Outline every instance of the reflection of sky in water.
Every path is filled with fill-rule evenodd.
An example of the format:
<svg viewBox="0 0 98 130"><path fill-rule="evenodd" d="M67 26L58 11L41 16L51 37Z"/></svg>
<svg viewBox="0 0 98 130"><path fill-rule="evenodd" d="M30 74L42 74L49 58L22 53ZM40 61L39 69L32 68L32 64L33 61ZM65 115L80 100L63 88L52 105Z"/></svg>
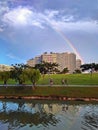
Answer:
<svg viewBox="0 0 98 130"><path fill-rule="evenodd" d="M27 102L20 100L12 101L8 102L4 100L0 102L0 130L98 130L98 105L86 104L85 105L81 104L78 105L59 102L53 103L52 101L48 103L39 101L35 102Z"/></svg>

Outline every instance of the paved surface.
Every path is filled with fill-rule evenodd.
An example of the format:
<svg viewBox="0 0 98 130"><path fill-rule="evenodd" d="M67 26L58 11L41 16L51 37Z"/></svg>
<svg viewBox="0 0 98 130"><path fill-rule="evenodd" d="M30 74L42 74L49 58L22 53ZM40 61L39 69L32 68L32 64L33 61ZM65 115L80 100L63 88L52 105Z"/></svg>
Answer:
<svg viewBox="0 0 98 130"><path fill-rule="evenodd" d="M44 87L48 87L46 86L53 87L98 87L98 85L69 85L71 84L65 85L52 85L46 84L48 85L37 85L35 86ZM9 84L11 85L0 85L1 86L8 87L13 86L11 87L17 86L15 87L26 86L24 87L33 86L31 85L25 85L27 84L20 85L16 84L16 85L11 84L13 85Z"/></svg>

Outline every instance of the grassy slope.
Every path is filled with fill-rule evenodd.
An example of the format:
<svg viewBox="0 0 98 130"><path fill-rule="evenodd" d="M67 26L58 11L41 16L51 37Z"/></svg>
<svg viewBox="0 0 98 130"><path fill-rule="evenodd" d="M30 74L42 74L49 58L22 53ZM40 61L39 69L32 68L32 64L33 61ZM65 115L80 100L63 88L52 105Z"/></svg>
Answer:
<svg viewBox="0 0 98 130"><path fill-rule="evenodd" d="M54 82L54 84L57 84L55 85L60 84L61 84L61 79L63 78L68 80L68 84L73 85L98 85L98 73L94 73L94 75L93 73L91 77L91 74L57 74L45 75L43 79L43 75L38 82L37 83L37 84L41 84L44 85L44 84L48 85L49 83L49 78L52 78ZM15 81L10 79L8 82L8 84L16 84ZM26 83L27 84L31 84L28 80ZM0 81L0 84L2 84L4 83Z"/></svg>
<svg viewBox="0 0 98 130"><path fill-rule="evenodd" d="M89 87L85 87L87 86L81 87L70 87L70 83L72 85L98 85L98 74L93 74L92 76L89 74L57 74L53 75L45 75L44 79L42 76L38 82L38 84L47 84L47 87L38 87L34 90L31 89L33 88L23 87L7 87L9 88L0 87L0 95L5 95L5 96L9 95L9 96L13 95L18 96L34 96L32 95L47 96L52 95L56 96L60 96L75 97L93 97L98 98L98 87L93 87L95 86ZM68 87L48 87L49 83L49 78L52 78L54 82L54 84L59 84L60 86L61 82L62 77L63 78L67 78L68 82ZM9 84L14 84L16 83L12 80L9 80ZM27 83L28 85L28 82Z"/></svg>
<svg viewBox="0 0 98 130"><path fill-rule="evenodd" d="M1 95L6 96L35 96L33 95L40 96L59 96L74 97L79 97L77 98L84 97L91 97L98 98L98 87L37 87L34 91L33 89L29 87L30 88L26 87L7 87L9 88L0 87L0 96L3 96Z"/></svg>
<svg viewBox="0 0 98 130"><path fill-rule="evenodd" d="M38 83L39 84L49 84L49 78L52 78L54 82L54 84L61 84L61 79L63 78L68 80L68 84L73 85L98 85L98 74L96 73L97 74L92 74L92 77L91 74L55 74L48 76L50 75L45 75L44 79L43 77L41 78L40 79Z"/></svg>

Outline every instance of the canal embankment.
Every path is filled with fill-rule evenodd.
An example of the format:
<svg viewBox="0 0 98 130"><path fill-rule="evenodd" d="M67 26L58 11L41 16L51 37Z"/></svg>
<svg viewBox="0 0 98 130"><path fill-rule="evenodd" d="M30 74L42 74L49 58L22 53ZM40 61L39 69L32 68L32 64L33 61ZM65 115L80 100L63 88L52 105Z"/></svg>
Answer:
<svg viewBox="0 0 98 130"><path fill-rule="evenodd" d="M76 101L98 101L98 86L69 86L71 85L67 86L36 86L35 90L32 86L27 86L27 85L25 86L10 86L4 87L6 86L0 86L0 98L5 99L5 98L10 99L32 99L49 100L66 100L71 101L69 100Z"/></svg>

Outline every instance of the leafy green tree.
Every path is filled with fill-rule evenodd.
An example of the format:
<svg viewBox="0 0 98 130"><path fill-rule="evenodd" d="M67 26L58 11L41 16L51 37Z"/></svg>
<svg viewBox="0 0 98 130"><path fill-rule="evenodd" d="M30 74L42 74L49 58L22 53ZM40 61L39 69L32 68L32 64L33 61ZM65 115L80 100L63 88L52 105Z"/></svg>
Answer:
<svg viewBox="0 0 98 130"><path fill-rule="evenodd" d="M24 84L26 81L27 79L28 81L28 77L25 70L19 75L19 78L20 84Z"/></svg>
<svg viewBox="0 0 98 130"><path fill-rule="evenodd" d="M81 70L77 69L75 71L76 75L77 74L81 73Z"/></svg>
<svg viewBox="0 0 98 130"><path fill-rule="evenodd" d="M47 73L47 70L44 63L39 63L41 64L36 64L34 68L37 69L39 69L40 73L45 74Z"/></svg>
<svg viewBox="0 0 98 130"><path fill-rule="evenodd" d="M40 76L40 71L35 69L27 69L26 71L28 78L32 83L34 88L35 88L36 84L39 79L41 75Z"/></svg>
<svg viewBox="0 0 98 130"><path fill-rule="evenodd" d="M16 64L11 66L13 66L13 67L11 71L11 78L14 79L16 79L14 80L20 84L22 84L23 80L23 78L25 78L27 77L23 74L22 73L27 67L28 69L28 66L23 64Z"/></svg>
<svg viewBox="0 0 98 130"><path fill-rule="evenodd" d="M96 70L94 71L98 71L98 64L96 64L94 69Z"/></svg>
<svg viewBox="0 0 98 130"><path fill-rule="evenodd" d="M57 63L53 63L45 62L43 61L42 63L38 64L35 65L35 69L39 69L40 73L44 74L48 73L52 73L57 72L58 68L57 70L58 64Z"/></svg>
<svg viewBox="0 0 98 130"><path fill-rule="evenodd" d="M60 71L57 69L59 65L56 63L49 63L49 69L51 73L55 73Z"/></svg>
<svg viewBox="0 0 98 130"><path fill-rule="evenodd" d="M68 68L64 68L61 73L63 73L64 74L69 72Z"/></svg>
<svg viewBox="0 0 98 130"><path fill-rule="evenodd" d="M10 71L4 71L0 72L0 78L3 82L6 86L8 79L9 81L10 75Z"/></svg>
<svg viewBox="0 0 98 130"><path fill-rule="evenodd" d="M82 72L83 71L88 70L92 70L90 71L94 70L98 70L98 64L92 63L88 64L85 64L81 65Z"/></svg>

